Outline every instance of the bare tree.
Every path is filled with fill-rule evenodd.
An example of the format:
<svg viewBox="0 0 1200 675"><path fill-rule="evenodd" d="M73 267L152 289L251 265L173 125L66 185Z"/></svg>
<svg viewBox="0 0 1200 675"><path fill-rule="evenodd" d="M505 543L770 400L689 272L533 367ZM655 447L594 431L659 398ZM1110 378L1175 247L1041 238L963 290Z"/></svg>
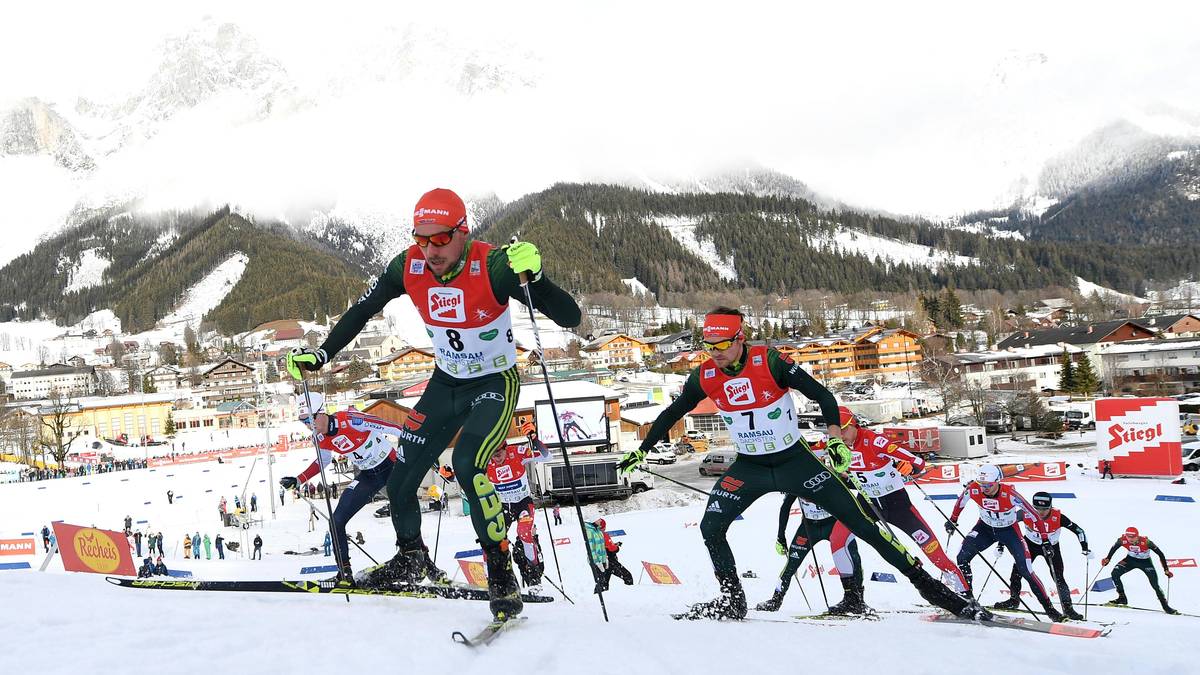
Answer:
<svg viewBox="0 0 1200 675"><path fill-rule="evenodd" d="M987 396L987 390L978 381L967 383L962 387L964 396L971 409L971 415L974 420L976 425L983 425L986 417L986 411L988 403Z"/></svg>
<svg viewBox="0 0 1200 675"><path fill-rule="evenodd" d="M32 465L38 429L37 417L18 407L19 408L8 408L0 410L0 447L13 449L23 464Z"/></svg>
<svg viewBox="0 0 1200 675"><path fill-rule="evenodd" d="M944 420L948 423L952 415L964 398L965 394L960 376L960 370L954 361L944 358L928 358L922 361L918 368L921 379L937 390L942 400Z"/></svg>
<svg viewBox="0 0 1200 675"><path fill-rule="evenodd" d="M39 410L40 424L40 436L37 442L44 454L48 451L61 469L71 446L78 436L70 433L73 426L71 415L75 410L77 405L55 388L50 393L49 398L50 404Z"/></svg>

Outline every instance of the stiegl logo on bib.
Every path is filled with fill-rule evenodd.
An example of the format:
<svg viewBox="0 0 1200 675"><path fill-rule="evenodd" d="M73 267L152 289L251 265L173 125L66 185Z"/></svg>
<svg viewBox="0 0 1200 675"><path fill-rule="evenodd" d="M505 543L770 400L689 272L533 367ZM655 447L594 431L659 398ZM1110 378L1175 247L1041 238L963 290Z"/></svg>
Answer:
<svg viewBox="0 0 1200 675"><path fill-rule="evenodd" d="M756 400L749 378L742 377L730 380L724 384L724 391L729 404L734 405L753 404Z"/></svg>
<svg viewBox="0 0 1200 675"><path fill-rule="evenodd" d="M432 319L452 323L461 323L466 321L466 314L463 293L461 289L439 287L441 288L430 288L428 297L430 315Z"/></svg>

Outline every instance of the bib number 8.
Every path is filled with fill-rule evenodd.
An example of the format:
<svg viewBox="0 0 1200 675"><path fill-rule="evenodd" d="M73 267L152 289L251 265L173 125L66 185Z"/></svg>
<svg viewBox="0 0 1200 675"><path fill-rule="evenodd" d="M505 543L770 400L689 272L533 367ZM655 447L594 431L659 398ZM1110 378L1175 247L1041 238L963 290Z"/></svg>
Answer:
<svg viewBox="0 0 1200 675"><path fill-rule="evenodd" d="M449 344L454 350L460 352L464 350L464 344L461 339L461 335L458 331L451 329L447 329L446 334Z"/></svg>

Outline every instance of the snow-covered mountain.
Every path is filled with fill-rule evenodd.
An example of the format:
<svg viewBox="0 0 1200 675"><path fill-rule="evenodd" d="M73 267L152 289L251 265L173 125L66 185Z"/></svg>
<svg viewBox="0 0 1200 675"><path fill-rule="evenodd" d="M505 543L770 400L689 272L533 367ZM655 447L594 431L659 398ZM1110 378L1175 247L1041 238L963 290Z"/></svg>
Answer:
<svg viewBox="0 0 1200 675"><path fill-rule="evenodd" d="M59 114L52 106L36 98L29 98L18 103L0 116L0 158L6 157L46 155L51 157L58 166L73 172L84 172L92 170L95 166L93 158L85 148L79 134L73 125Z"/></svg>

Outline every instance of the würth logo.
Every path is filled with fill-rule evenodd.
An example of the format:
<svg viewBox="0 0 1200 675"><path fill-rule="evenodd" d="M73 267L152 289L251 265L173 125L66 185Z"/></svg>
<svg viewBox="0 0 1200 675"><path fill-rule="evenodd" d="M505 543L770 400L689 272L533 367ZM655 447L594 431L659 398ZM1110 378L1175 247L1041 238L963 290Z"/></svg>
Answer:
<svg viewBox="0 0 1200 675"><path fill-rule="evenodd" d="M724 389L726 398L731 405L742 405L755 403L756 398L752 387L749 378L742 377L730 380L724 384Z"/></svg>
<svg viewBox="0 0 1200 675"><path fill-rule="evenodd" d="M723 489L732 492L736 492L743 484L745 482L728 476L722 478L720 485Z"/></svg>
<svg viewBox="0 0 1200 675"><path fill-rule="evenodd" d="M440 321L452 323L461 323L466 321L465 304L462 289L438 287L429 289L428 303L431 318Z"/></svg>

